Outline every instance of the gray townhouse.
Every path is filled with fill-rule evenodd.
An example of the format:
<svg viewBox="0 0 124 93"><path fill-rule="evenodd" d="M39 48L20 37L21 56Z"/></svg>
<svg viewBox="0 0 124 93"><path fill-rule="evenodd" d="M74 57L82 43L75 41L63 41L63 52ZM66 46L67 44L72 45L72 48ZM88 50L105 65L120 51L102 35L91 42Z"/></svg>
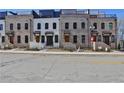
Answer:
<svg viewBox="0 0 124 93"><path fill-rule="evenodd" d="M86 49L89 45L88 40L89 39L88 34L89 34L88 29L88 21L89 15L87 14L78 14L75 12L74 11L76 10L71 10L72 11L71 13L70 10L68 10L64 10L60 16L60 27L61 37L61 41L60 43L61 47L64 47L66 44L71 43L70 45L75 45L76 47L80 47L79 46L83 48L85 47ZM68 12L66 11L70 11Z"/></svg>
<svg viewBox="0 0 124 93"><path fill-rule="evenodd" d="M31 34L33 31L32 32L33 28L33 15L23 14L25 15L7 15L5 18L5 27L6 31L5 29L6 37L6 46L9 47L13 47L11 48L16 47L29 47L29 43L31 40L32 39Z"/></svg>

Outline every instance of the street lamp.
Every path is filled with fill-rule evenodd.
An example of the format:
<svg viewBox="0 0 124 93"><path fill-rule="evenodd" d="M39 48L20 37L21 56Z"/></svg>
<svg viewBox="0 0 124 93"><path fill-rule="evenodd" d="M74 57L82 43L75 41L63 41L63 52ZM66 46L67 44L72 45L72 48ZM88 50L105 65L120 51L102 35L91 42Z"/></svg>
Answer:
<svg viewBox="0 0 124 93"><path fill-rule="evenodd" d="M91 35L91 41L94 52L96 49L96 38L92 36L92 34ZM90 29L90 33L92 33L95 31L95 26L92 26L92 25L88 28Z"/></svg>

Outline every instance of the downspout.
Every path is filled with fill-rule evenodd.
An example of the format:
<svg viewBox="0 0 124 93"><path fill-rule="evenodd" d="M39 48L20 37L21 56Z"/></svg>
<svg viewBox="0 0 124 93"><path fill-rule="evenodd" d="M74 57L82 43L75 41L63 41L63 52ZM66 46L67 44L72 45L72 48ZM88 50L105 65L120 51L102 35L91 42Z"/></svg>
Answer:
<svg viewBox="0 0 124 93"><path fill-rule="evenodd" d="M89 29L90 25L90 10L88 8L88 16L87 21L87 25L88 37L88 48L90 48L90 27Z"/></svg>
<svg viewBox="0 0 124 93"><path fill-rule="evenodd" d="M116 16L115 23L115 30L116 40L115 45L116 43L115 47L117 50L118 46L117 43L118 45L118 33L117 22L117 18Z"/></svg>

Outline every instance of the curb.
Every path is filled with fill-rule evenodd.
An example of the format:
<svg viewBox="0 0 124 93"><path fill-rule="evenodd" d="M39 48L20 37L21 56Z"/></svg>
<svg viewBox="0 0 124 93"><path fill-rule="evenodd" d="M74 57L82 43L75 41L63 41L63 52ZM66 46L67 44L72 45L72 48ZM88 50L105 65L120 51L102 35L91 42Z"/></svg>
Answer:
<svg viewBox="0 0 124 93"><path fill-rule="evenodd" d="M95 55L93 56L97 55L101 56L99 55L104 56L102 55L106 56L110 55L111 56L124 56L124 52L122 53L116 53L112 52L108 53L104 52L48 52L34 51L0 51L0 53L5 53L18 54L35 54L48 55L93 55L91 56Z"/></svg>

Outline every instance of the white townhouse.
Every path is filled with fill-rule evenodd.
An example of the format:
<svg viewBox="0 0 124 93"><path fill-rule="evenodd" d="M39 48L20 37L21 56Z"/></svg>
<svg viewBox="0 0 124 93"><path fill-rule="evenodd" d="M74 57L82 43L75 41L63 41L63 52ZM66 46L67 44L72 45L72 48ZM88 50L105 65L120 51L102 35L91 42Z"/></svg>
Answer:
<svg viewBox="0 0 124 93"><path fill-rule="evenodd" d="M1 19L3 20L0 19L0 48L4 48L5 40L5 20Z"/></svg>
<svg viewBox="0 0 124 93"><path fill-rule="evenodd" d="M33 40L34 41L30 42L30 48L40 48L38 49L47 48L59 48L60 37L59 20L61 19L57 18L37 18L35 19L34 20L34 27L33 27L34 29L32 35L33 33Z"/></svg>

